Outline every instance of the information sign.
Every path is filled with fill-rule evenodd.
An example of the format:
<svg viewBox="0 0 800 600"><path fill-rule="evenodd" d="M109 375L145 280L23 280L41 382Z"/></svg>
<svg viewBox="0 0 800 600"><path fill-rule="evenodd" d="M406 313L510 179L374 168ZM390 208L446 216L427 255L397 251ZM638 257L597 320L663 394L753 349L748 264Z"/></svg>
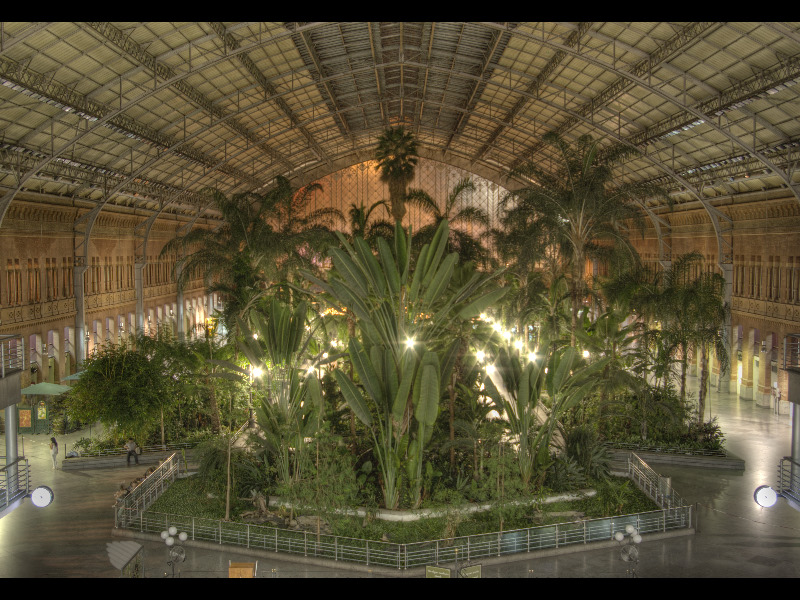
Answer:
<svg viewBox="0 0 800 600"><path fill-rule="evenodd" d="M432 566L426 566L426 578L451 578L451 571L449 568L445 568Z"/></svg>

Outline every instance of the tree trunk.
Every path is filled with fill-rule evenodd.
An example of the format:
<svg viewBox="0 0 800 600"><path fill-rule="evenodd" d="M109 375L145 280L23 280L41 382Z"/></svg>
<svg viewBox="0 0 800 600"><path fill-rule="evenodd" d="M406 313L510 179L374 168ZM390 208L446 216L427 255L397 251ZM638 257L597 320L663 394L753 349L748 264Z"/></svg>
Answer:
<svg viewBox="0 0 800 600"><path fill-rule="evenodd" d="M698 394L698 423L701 424L704 422L704 415L705 403L708 386L709 371L708 366L708 356L706 344L701 344L701 367L700 388Z"/></svg>
<svg viewBox="0 0 800 600"><path fill-rule="evenodd" d="M388 185L392 216L397 222L401 222L406 213L405 202L405 197L406 183L404 179L394 179L389 181Z"/></svg>

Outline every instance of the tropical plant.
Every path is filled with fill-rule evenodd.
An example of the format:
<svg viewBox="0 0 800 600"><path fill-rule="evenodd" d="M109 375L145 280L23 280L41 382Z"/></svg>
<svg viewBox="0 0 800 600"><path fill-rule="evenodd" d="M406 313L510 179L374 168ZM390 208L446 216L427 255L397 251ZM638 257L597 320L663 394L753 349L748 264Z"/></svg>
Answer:
<svg viewBox="0 0 800 600"><path fill-rule="evenodd" d="M265 396L255 410L260 435L253 437L274 461L278 480L287 486L300 479L307 439L313 434L319 422L312 418L312 410L322 411L321 386L311 367L313 358L308 351L314 333L306 330L308 307L305 302L299 302L294 310L273 298L265 314L255 310L252 316L254 330L240 320L239 325L244 335L237 345L252 366L250 371L230 366L231 370L244 374L252 374L255 368L261 369L264 378L260 383L254 376L252 384Z"/></svg>
<svg viewBox="0 0 800 600"><path fill-rule="evenodd" d="M443 208L424 190L413 188L408 190L405 203L415 205L432 218L431 222L418 229L414 238L419 246L429 243L443 220L448 220L450 228L446 252L458 252L461 262L473 261L483 266L488 264L490 256L489 252L479 237L468 231L474 226L483 231L489 228L489 216L485 210L476 206L466 204L465 195L469 192L474 192L476 185L468 178L461 178L445 198Z"/></svg>
<svg viewBox="0 0 800 600"><path fill-rule="evenodd" d="M635 255L627 233L620 227L626 222L641 223L641 212L636 203L641 198L662 192L655 187L636 184L614 185L610 162L599 160L599 144L588 135L581 136L575 145L570 144L553 131L542 138L554 149L557 163L552 171L545 168L541 162L528 162L511 171L513 175L529 178L533 183L509 194L503 201L504 206L514 205L514 210L535 213L538 225L552 234L562 257L570 266L570 294L572 307L571 324L572 333L571 344L574 346L580 308L586 295L585 275L586 259L596 254L605 245L622 246Z"/></svg>
<svg viewBox="0 0 800 600"><path fill-rule="evenodd" d="M348 213L348 218L351 236L349 238L351 242L356 237L361 237L368 243L371 248L376 249L376 239L380 236L390 241L394 231L394 226L390 221L383 219L371 219L376 210L383 208L389 211L388 203L382 200L372 204L367 208L363 203L359 205L351 203Z"/></svg>
<svg viewBox="0 0 800 600"><path fill-rule="evenodd" d="M551 443L556 432L561 415L585 398L594 384L592 379L607 363L609 359L601 359L581 369L579 352L574 346L554 350L544 349L537 360L527 361L512 350L501 348L491 368L487 367L487 375L484 381L485 393L507 421L509 434L517 449L517 462L523 485L526 490L540 487L551 463ZM545 393L550 405L548 410L544 400Z"/></svg>
<svg viewBox="0 0 800 600"><path fill-rule="evenodd" d="M322 188L317 182L298 188L293 187L287 178L278 175L274 187L265 194L243 193L228 197L215 188L206 190L214 206L222 215L222 224L215 230L197 228L171 239L162 249L161 255L178 254L176 265L177 282L180 289L199 271L203 273L209 292L218 292L226 298L222 318L232 339L237 338L236 319L244 317L246 322L249 309L266 295L271 287L291 278L297 267L317 268L320 252L333 241L332 226L344 219L338 210L328 208L308 210L314 193Z"/></svg>
<svg viewBox="0 0 800 600"><path fill-rule="evenodd" d="M326 282L306 271L303 275L324 292L322 298L340 311L352 312L356 316L362 340L352 336L347 348L357 377L371 403L367 403L353 380L339 368L334 372L344 397L358 418L369 430L379 466L385 507L396 508L400 500L403 464L410 481L412 503L417 506L421 499L424 448L431 435L443 390L446 386L458 349L456 343L445 348L440 342L455 317L469 319L503 296L506 290L489 285L497 274L473 273L466 282L457 287L452 285L458 258L456 253L445 254L449 223L443 221L432 243L423 247L416 261L412 260L410 241L399 223L395 223L394 252L383 238L378 239L378 257L374 255L362 238L356 238L352 246L340 233L341 248L331 248L333 267Z"/></svg>
<svg viewBox="0 0 800 600"><path fill-rule="evenodd" d="M413 177L418 160L416 142L414 134L401 126L387 129L378 139L378 143L375 153L377 164L376 168L380 171L380 179L388 184L391 213L396 222L401 222L406 213L405 203L407 188Z"/></svg>

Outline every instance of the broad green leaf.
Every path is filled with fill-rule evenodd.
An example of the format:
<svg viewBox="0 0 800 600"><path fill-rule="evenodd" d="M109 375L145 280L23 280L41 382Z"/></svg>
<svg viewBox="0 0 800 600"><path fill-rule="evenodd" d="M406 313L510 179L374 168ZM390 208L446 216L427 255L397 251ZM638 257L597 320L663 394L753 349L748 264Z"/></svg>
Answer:
<svg viewBox="0 0 800 600"><path fill-rule="evenodd" d="M446 219L441 222L434 235L431 245L431 249L425 258L423 264L423 279L421 285L426 288L433 276L434 271L437 267L446 249L449 232L449 225ZM421 262L423 257L420 257Z"/></svg>
<svg viewBox="0 0 800 600"><path fill-rule="evenodd" d="M366 274L375 293L379 296L385 295L387 286L386 277L372 251L363 239L355 238L355 250L360 262L360 267Z"/></svg>
<svg viewBox="0 0 800 600"><path fill-rule="evenodd" d="M366 277L346 253L337 248L333 247L329 251L333 261L333 265L336 271L355 292L362 297L366 297L368 293Z"/></svg>
<svg viewBox="0 0 800 600"><path fill-rule="evenodd" d="M392 256L390 247L384 238L378 238L377 242L378 246L378 252L388 285L391 292L395 296L399 293L400 287L400 277L394 257Z"/></svg>
<svg viewBox="0 0 800 600"><path fill-rule="evenodd" d="M415 377L416 357L413 352L409 350L404 353L401 359L401 378L399 383L398 390L393 402L392 411L392 416L394 420L398 422L402 420L408 400L411 387Z"/></svg>
<svg viewBox="0 0 800 600"><path fill-rule="evenodd" d="M360 381L373 401L380 406L384 406L386 402L383 394L383 390L374 367L362 345L356 338L350 338L348 347L351 361L358 376Z"/></svg>
<svg viewBox="0 0 800 600"><path fill-rule="evenodd" d="M426 289L423 296L423 300L428 305L445 292L450 283L455 265L458 260L458 253L451 253L446 257L438 267L434 276L431 280Z"/></svg>
<svg viewBox="0 0 800 600"><path fill-rule="evenodd" d="M370 413L361 393L355 385L346 374L336 368L334 375L345 400L356 416L361 422L368 426L372 426L372 418Z"/></svg>
<svg viewBox="0 0 800 600"><path fill-rule="evenodd" d="M418 298L422 280L424 276L424 270L421 265L423 265L430 250L430 244L423 245L423 247L418 258L412 280L411 287L409 292L408 301L412 303Z"/></svg>
<svg viewBox="0 0 800 600"><path fill-rule="evenodd" d="M428 427L432 427L438 414L438 409L440 397L438 364L421 364L421 370L420 385L417 405L415 409L415 418Z"/></svg>

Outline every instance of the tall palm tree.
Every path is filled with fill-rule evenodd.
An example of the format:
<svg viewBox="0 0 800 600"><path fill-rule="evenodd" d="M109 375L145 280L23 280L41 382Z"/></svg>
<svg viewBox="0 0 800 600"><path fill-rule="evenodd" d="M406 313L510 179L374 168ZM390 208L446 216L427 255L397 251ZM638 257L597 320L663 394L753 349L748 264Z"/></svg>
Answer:
<svg viewBox="0 0 800 600"><path fill-rule="evenodd" d="M689 313L689 320L692 325L691 339L700 353L701 372L698 396L698 423L703 423L704 418L705 401L708 391L709 365L708 361L709 353L712 349L721 365L720 373L727 372L730 358L727 351L722 328L726 321L729 307L724 301L725 278L720 274L706 272L699 275L691 285L691 301Z"/></svg>
<svg viewBox="0 0 800 600"><path fill-rule="evenodd" d="M406 213L405 200L408 185L412 179L418 160L416 141L413 133L405 131L404 126L389 128L378 138L378 145L375 152L375 158L378 162L377 168L380 172L380 179L388 184L392 216L397 222L401 222Z"/></svg>
<svg viewBox="0 0 800 600"><path fill-rule="evenodd" d="M587 259L606 243L626 248L632 253L636 253L620 225L629 220L641 222L641 212L636 204L637 200L657 192L656 188L631 184L614 185L610 162L601 162L598 158L599 144L588 135L581 136L573 146L557 134L552 132L544 136L543 140L554 148L557 162L552 172L533 162L529 162L514 170L511 174L531 178L532 184L509 194L504 200L504 204L513 203L517 209L534 213L542 226L552 233L565 261L570 266L570 293L572 306L571 325L572 329L571 344L574 345L579 312L586 293L584 272Z"/></svg>
<svg viewBox="0 0 800 600"><path fill-rule="evenodd" d="M414 242L420 246L431 241L441 222L446 219L450 224L450 233L447 243L447 252L457 252L462 262L472 261L483 266L489 262L489 252L479 238L467 231L473 224L488 230L490 216L483 208L465 204L464 193L475 190L475 186L470 178L461 178L446 197L443 208L424 190L413 188L408 191L405 202L415 205L432 218L432 222L421 227L415 235Z"/></svg>

